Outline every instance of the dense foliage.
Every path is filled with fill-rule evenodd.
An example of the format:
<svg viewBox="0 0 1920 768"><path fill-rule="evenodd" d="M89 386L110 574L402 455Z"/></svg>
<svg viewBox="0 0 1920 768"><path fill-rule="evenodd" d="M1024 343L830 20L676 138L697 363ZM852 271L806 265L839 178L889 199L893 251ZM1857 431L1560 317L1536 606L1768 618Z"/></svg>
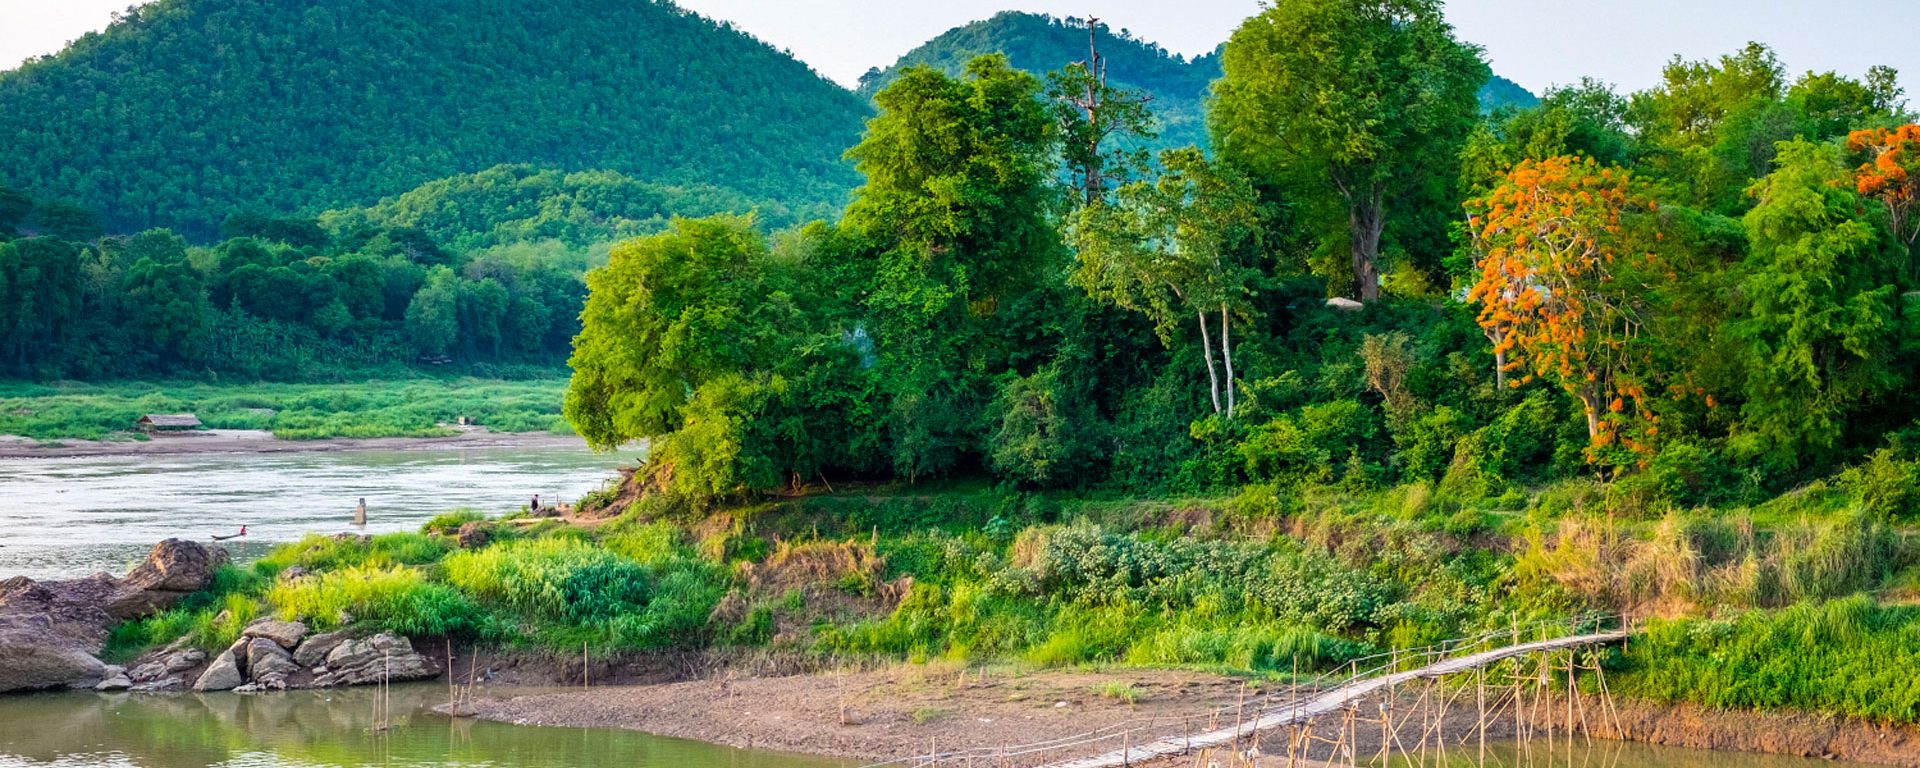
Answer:
<svg viewBox="0 0 1920 768"><path fill-rule="evenodd" d="M395 375L415 364L552 365L564 356L576 329L589 253L558 240L523 241L479 251L449 251L419 227L377 224L378 214L341 214L330 231L312 220L230 215L221 226L225 239L210 247L195 247L169 230L150 230L133 236L101 238L98 231L6 238L19 232L0 230L0 375L46 380L226 374L258 379L315 379L383 371ZM529 214L529 220L504 212L489 218L506 222L490 229L476 224L483 236L502 241L507 224L526 223L546 236L563 237L564 222L587 220L582 214ZM15 192L30 219L47 207Z"/></svg>
<svg viewBox="0 0 1920 768"><path fill-rule="evenodd" d="M101 212L115 232L165 225L196 239L208 237L232 210L308 215L399 194L431 180L514 162L573 171L610 170L655 183L714 185L820 214L837 209L854 177L838 156L854 139L867 108L861 101L760 40L662 1L588 0L533 4L496 0L328 0L320 3L164 0L132 8L104 32L86 35L63 52L0 74L0 181Z"/></svg>

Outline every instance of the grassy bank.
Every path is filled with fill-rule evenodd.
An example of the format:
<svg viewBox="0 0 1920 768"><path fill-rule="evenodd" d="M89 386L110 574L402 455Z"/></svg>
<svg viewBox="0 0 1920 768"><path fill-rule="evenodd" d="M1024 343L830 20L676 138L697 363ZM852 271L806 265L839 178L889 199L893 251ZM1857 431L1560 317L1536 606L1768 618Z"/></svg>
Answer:
<svg viewBox="0 0 1920 768"><path fill-rule="evenodd" d="M566 379L557 377L509 381L467 378L421 379L324 384L157 382L27 384L0 382L0 433L43 440L136 438L129 430L141 414L194 412L208 428L269 430L282 439L430 437L452 434L444 425L463 417L492 430L505 432L570 431L560 413Z"/></svg>
<svg viewBox="0 0 1920 768"><path fill-rule="evenodd" d="M1751 508L1675 509L1612 485L1572 482L1472 503L1454 501L1422 484L1372 491L1254 487L1234 497L1160 500L1020 494L973 486L864 488L693 512L647 496L615 518L590 526L450 513L418 532L347 541L316 537L281 547L257 563L224 571L218 586L168 614L117 629L112 652L122 658L185 634L207 648L220 648L256 615L302 618L322 629L356 625L562 654L742 647L848 657L1190 668L1265 677L1332 668L1366 654L1593 611L1625 612L1650 621L1650 633L1613 662L1619 689L1634 696L1733 707L1786 707L1920 723L1919 694L1889 677L1916 644L1920 615L1902 605L1920 573L1906 526L1917 465L1884 454L1868 465ZM486 545L462 550L449 534L468 522L490 533Z"/></svg>

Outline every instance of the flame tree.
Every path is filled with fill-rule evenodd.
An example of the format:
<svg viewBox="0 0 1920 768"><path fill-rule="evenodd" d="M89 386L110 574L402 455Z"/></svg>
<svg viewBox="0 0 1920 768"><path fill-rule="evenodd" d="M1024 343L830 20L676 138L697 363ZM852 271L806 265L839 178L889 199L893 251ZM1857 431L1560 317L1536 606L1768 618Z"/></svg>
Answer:
<svg viewBox="0 0 1920 768"><path fill-rule="evenodd" d="M1667 277L1650 216L1655 206L1624 169L1603 167L1592 160L1563 157L1521 162L1485 197L1469 203L1479 274L1468 296L1479 307L1478 322L1492 341L1500 368L1525 372L1511 387L1539 378L1557 384L1583 403L1591 447L1598 449L1615 443L1638 451L1657 433L1657 417L1649 411L1643 373L1648 357L1644 342L1651 282ZM1617 429L1627 421L1629 404L1646 425L1636 436Z"/></svg>
<svg viewBox="0 0 1920 768"><path fill-rule="evenodd" d="M1851 133L1848 140L1848 150L1865 155L1866 160L1854 173L1858 193L1864 197L1878 201L1886 208L1888 226L1895 238L1911 252L1920 235L1920 211L1916 211L1916 201L1920 199L1920 125L1910 124L1894 129L1861 130Z"/></svg>

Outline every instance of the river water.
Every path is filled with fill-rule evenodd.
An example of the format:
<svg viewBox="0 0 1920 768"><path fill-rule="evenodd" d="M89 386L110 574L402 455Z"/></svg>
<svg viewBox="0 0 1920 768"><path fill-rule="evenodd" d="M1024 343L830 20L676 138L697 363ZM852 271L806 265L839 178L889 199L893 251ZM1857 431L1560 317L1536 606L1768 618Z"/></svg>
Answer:
<svg viewBox="0 0 1920 768"><path fill-rule="evenodd" d="M215 694L123 694L61 693L0 697L0 768L88 766L158 768L336 768L371 766L457 768L837 768L849 763L818 758L759 752L619 730L527 727L448 718L427 709L446 700L447 689L429 684L394 687L387 730L373 730L377 689L291 692L267 695Z"/></svg>
<svg viewBox="0 0 1920 768"><path fill-rule="evenodd" d="M363 531L350 523L357 500L366 498L370 521L364 532L413 531L435 514L464 506L498 515L525 506L536 493L545 501L571 500L606 483L620 463L633 463L633 454L595 454L582 447L543 445L521 448L438 448L300 453L149 455L45 459L0 459L0 577L24 575L39 579L83 577L102 570L122 575L157 541L171 537L205 541L213 534L231 534L245 524L248 536L228 543L239 557L256 556L275 543L293 540L308 532Z"/></svg>

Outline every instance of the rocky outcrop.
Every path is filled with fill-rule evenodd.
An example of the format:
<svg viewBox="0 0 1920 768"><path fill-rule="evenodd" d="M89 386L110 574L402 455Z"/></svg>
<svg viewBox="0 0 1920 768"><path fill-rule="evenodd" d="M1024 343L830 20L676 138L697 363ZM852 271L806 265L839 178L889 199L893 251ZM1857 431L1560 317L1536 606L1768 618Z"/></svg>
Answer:
<svg viewBox="0 0 1920 768"><path fill-rule="evenodd" d="M139 618L171 607L187 595L205 588L210 584L217 569L228 561L228 554L224 548L176 539L169 539L156 544L143 562L117 583L105 607L106 612L115 619L124 621Z"/></svg>
<svg viewBox="0 0 1920 768"><path fill-rule="evenodd" d="M431 678L439 675L440 670L432 660L416 652L406 638L382 633L365 639L344 641L327 654L325 668L315 669L315 687L345 686L378 683L384 681L396 682Z"/></svg>
<svg viewBox="0 0 1920 768"><path fill-rule="evenodd" d="M310 669L325 666L328 654L349 638L345 632L332 632L315 634L305 639L294 652L293 659L299 666Z"/></svg>
<svg viewBox="0 0 1920 768"><path fill-rule="evenodd" d="M0 581L0 692L36 690L77 685L92 685L104 678L105 666L94 656L103 644L112 619L100 608L113 587L112 580L105 576L86 580L40 583L23 577Z"/></svg>
<svg viewBox="0 0 1920 768"><path fill-rule="evenodd" d="M128 673L129 680L136 686L161 682L170 678L178 680L182 674L199 666L207 660L207 654L198 648L170 647L148 655L143 662L132 667Z"/></svg>
<svg viewBox="0 0 1920 768"><path fill-rule="evenodd" d="M247 682L242 664L242 657L230 648L215 657L212 663L200 676L193 685L193 690L203 692L226 691L236 688Z"/></svg>
<svg viewBox="0 0 1920 768"><path fill-rule="evenodd" d="M297 647L308 632L307 626L301 622L281 621L270 619L261 619L250 624L242 630L242 637L259 638L271 640L282 648L291 651Z"/></svg>
<svg viewBox="0 0 1920 768"><path fill-rule="evenodd" d="M294 661L290 652L275 640L263 637L251 639L248 648L247 672L250 683L259 689L276 690L285 690L291 678L303 671Z"/></svg>

